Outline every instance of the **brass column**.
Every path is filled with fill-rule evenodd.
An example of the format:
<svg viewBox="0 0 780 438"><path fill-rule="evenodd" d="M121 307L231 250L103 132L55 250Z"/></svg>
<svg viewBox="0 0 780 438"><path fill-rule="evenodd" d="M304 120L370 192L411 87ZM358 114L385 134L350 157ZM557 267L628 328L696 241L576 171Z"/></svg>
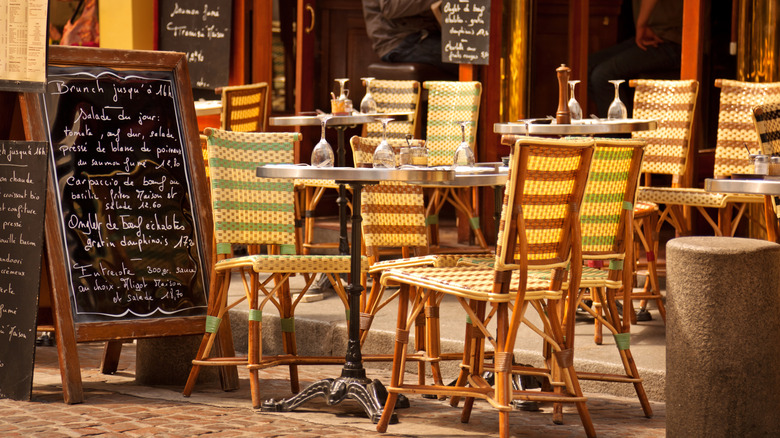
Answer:
<svg viewBox="0 0 780 438"><path fill-rule="evenodd" d="M501 102L500 117L501 121L511 121L526 117L527 105L529 60L529 52L530 0L504 0L504 29L502 46L501 67Z"/></svg>
<svg viewBox="0 0 780 438"><path fill-rule="evenodd" d="M780 6L776 0L739 0L739 14L737 60L737 79L750 82L774 82L780 80L780 65L780 46L778 42L778 33L777 22L780 17Z"/></svg>

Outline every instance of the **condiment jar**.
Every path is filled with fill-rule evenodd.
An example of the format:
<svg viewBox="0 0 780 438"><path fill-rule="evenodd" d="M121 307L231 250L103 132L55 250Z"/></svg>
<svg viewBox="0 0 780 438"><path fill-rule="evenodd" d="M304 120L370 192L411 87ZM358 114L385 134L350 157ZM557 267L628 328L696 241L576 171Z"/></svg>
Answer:
<svg viewBox="0 0 780 438"><path fill-rule="evenodd" d="M753 158L754 170L754 174L759 175L769 175L769 164L770 160L767 155L756 155L751 158Z"/></svg>

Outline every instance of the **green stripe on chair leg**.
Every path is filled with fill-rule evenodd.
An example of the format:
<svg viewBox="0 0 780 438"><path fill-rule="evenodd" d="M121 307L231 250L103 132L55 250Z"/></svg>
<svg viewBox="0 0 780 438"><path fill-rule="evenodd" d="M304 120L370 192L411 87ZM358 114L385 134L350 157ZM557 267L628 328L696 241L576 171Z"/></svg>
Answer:
<svg viewBox="0 0 780 438"><path fill-rule="evenodd" d="M469 220L470 225L472 229L477 230L480 228L480 218L478 217L471 217Z"/></svg>
<svg viewBox="0 0 780 438"><path fill-rule="evenodd" d="M622 270L624 265L624 261L622 260L610 260L609 265L609 269L612 270Z"/></svg>
<svg viewBox="0 0 780 438"><path fill-rule="evenodd" d="M619 350L628 350L630 347L630 333L618 333L613 335L615 340L616 345Z"/></svg>
<svg viewBox="0 0 780 438"><path fill-rule="evenodd" d="M430 215L426 217L425 221L427 226L433 225L437 225L439 223L439 219L438 215Z"/></svg>
<svg viewBox="0 0 780 438"><path fill-rule="evenodd" d="M216 333L221 323L221 318L214 316L206 315L205 328L206 333Z"/></svg>
<svg viewBox="0 0 780 438"><path fill-rule="evenodd" d="M284 318L280 319L281 331L283 332L290 333L294 333L295 331L294 317L289 317L291 318Z"/></svg>
<svg viewBox="0 0 780 438"><path fill-rule="evenodd" d="M350 309L345 309L346 321L349 322L350 320Z"/></svg>
<svg viewBox="0 0 780 438"><path fill-rule="evenodd" d="M262 322L262 310L256 309L250 309L248 313L248 319L249 321L253 321Z"/></svg>

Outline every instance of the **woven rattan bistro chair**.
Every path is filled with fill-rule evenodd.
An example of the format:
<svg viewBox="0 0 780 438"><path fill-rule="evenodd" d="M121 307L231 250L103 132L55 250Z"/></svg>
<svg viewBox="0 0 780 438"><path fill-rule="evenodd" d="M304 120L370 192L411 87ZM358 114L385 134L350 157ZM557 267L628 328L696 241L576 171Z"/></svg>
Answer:
<svg viewBox="0 0 780 438"><path fill-rule="evenodd" d="M579 307L590 313L595 319L595 339L598 344L602 343L601 327L606 327L612 332L625 372L621 374L578 372L579 379L633 384L646 417L652 417L652 410L630 350L630 334L623 327L616 300L617 294L625 290L631 290L633 281L631 269L624 269L624 262L632 263L633 207L645 141L639 140L619 140L597 139L580 215L582 235L582 256L585 263L583 267L579 293L575 298ZM463 258L457 263L461 266L492 266L494 261L481 256L474 258ZM533 271L528 275L537 280L551 281L550 273L545 271ZM504 136L503 141L523 138L515 136ZM592 301L592 305L586 304L588 299Z"/></svg>
<svg viewBox="0 0 780 438"><path fill-rule="evenodd" d="M643 80L630 80L629 85L635 88L633 118L658 120L657 130L632 133L634 138L642 138L647 141L642 167L644 178L644 186L639 188L639 200L643 197L644 190L649 187L653 187L653 177L665 176L671 178L670 187L682 188L683 178L689 167L686 160L688 155L698 89L698 82L694 80ZM642 293L632 293L630 300L625 300L629 314L633 320L633 300L640 300L640 314L647 319L647 300L655 300L661 317L665 321L665 309L659 286L657 258L658 248L657 236L664 221L659 221L659 205L653 202L642 201L635 203L634 210L637 250L635 256L639 256L638 250L640 245L644 251L647 265L647 279ZM662 215L678 222L684 223L682 206L670 204L665 206ZM624 320L627 329L631 320Z"/></svg>
<svg viewBox="0 0 780 438"><path fill-rule="evenodd" d="M426 145L429 151L428 166L452 166L454 157L454 153L462 138L461 122L470 122L466 129L466 138L476 155L475 143L481 95L481 82L436 81L425 81L423 87L428 91L428 104L426 134ZM430 230L430 244L434 252L438 252L439 242L438 234L439 212L446 203L450 203L460 213L468 219L470 227L478 244L483 252L489 248L481 230L475 202L475 189L465 189L471 192L471 202L464 201L461 194L465 190L452 188L437 188L432 190L427 206L426 214Z"/></svg>
<svg viewBox="0 0 780 438"><path fill-rule="evenodd" d="M266 82L251 84L220 87L216 91L221 94L222 110L220 121L222 130L242 132L262 132L266 130L269 88Z"/></svg>
<svg viewBox="0 0 780 438"><path fill-rule="evenodd" d="M299 357L296 350L294 310L313 280L314 276L309 276L303 291L294 302L291 297L288 280L290 276L300 273L325 273L346 306L347 298L338 274L350 272L350 256L313 256L299 255L294 226L296 206L292 181L256 178L255 170L259 164L293 163L294 143L300 139L299 133L241 133L208 128L206 132L211 173L211 195L214 220L214 235L217 253L207 319L207 328L184 390L184 395L190 395L201 366L245 365L249 368L253 407L261 406L258 369L280 365L289 365L292 392L300 391L296 365L315 363L337 363L344 358L321 358ZM210 357L219 327L224 323L227 311L245 300L249 309L248 358ZM262 310L269 301L278 309L286 354L272 357L262 357ZM232 303L228 303L227 294L232 273L241 274L245 295ZM250 255L239 257L231 257L232 244L248 244ZM269 282L261 282L259 274L269 274ZM266 245L266 254L255 250L262 245Z"/></svg>
<svg viewBox="0 0 780 438"><path fill-rule="evenodd" d="M754 123L761 143L761 153L770 156L780 156L780 103L758 105L752 109ZM780 219L780 207L777 202L777 198L773 197L775 204L775 215Z"/></svg>
<svg viewBox="0 0 780 438"><path fill-rule="evenodd" d="M417 131L419 124L418 113L420 101L420 85L418 81L412 80L384 80L376 79L371 82L372 94L377 105L377 113L393 113L410 112L414 114L411 120L398 120L388 124L387 135L389 139L405 139L408 135L417 136ZM373 138L381 140L383 136L382 124L378 122L364 124L363 138Z"/></svg>
<svg viewBox="0 0 780 438"><path fill-rule="evenodd" d="M423 190L420 186L391 181L384 181L379 184L363 187L361 205L364 252L369 262L368 275L372 278L371 287L361 306L361 344L368 338L373 319L379 311L397 298L397 292L384 297L386 287L380 282L380 276L385 270L398 267L455 265L461 255L428 255L428 247ZM415 351L422 353L410 357L418 362L418 376L424 383L426 362L431 363L431 371L435 382L442 383L439 360L459 360L461 355L446 354L441 355L438 342L431 342L439 339L439 301L431 299L426 305L426 313L415 324ZM371 163L374 151L381 140L354 136L350 141L356 165ZM391 146L400 147L406 144L404 140L389 139ZM380 259L390 252L400 254L400 258ZM411 294L412 302L419 298L417 294Z"/></svg>
<svg viewBox="0 0 780 438"><path fill-rule="evenodd" d="M418 113L420 94L420 86L418 81L410 80L401 81L391 80L376 80L372 80L372 94L377 104L377 113L388 113L411 112L413 117L407 121L398 120L388 124L388 139L404 139L408 135L414 135L418 125ZM304 252L309 254L312 250L333 249L339 247L337 242L314 242L314 230L316 218L313 213L327 189L339 189L335 181L321 180L306 180L300 186L303 192L305 210L303 219L304 225ZM381 139L383 134L381 124L377 122L364 124L364 137ZM370 159L367 163L371 163Z"/></svg>
<svg viewBox="0 0 780 438"><path fill-rule="evenodd" d="M751 119L752 109L757 105L780 102L780 82L768 83L753 83L722 79L717 79L715 85L721 88L717 139L715 151L715 160L713 173L715 178L728 178L733 174L753 174L753 169L748 154L748 148L753 154L760 150L759 139ZM645 187L638 193L638 200L660 204L695 207L710 225L716 235L733 236L748 204L763 204L763 196L757 195L726 193L711 193L699 188L687 188ZM676 219L669 214L659 219L669 221L681 235L688 235L690 231L684 221ZM718 213L717 222L706 212L707 207L717 209Z"/></svg>
<svg viewBox="0 0 780 438"><path fill-rule="evenodd" d="M780 156L780 102L760 105L755 106L752 110L754 123L761 145L761 153L766 155L775 156Z"/></svg>
<svg viewBox="0 0 780 438"><path fill-rule="evenodd" d="M386 431L399 392L468 397L461 420L468 421L472 398L486 399L499 413L499 430L501 438L510 436L509 426L510 402L514 399L575 403L588 437L596 435L573 365L573 318L575 301L570 299L568 308L563 311L564 297L563 283L568 265L572 267L568 283L573 297L580 281L581 254L578 213L593 152L593 143L589 140L556 140L525 137L514 146L506 188L495 263L492 269L481 267L418 267L391 269L382 274L381 282L400 282L397 328L392 376L387 400L377 431ZM454 387L437 385L411 385L404 382L407 343L411 324L422 310L429 294L445 294L455 296L476 328L466 338L473 347L465 351L461 374ZM512 353L520 324L528 325L553 351L542 370L512 366ZM546 376L555 388L550 391L512 390L512 373L536 372ZM495 355L493 368L495 385L491 387L482 377L485 339L493 345ZM556 270L551 282L529 280L528 272L534 269ZM489 302L494 307L496 334L486 329L485 307ZM408 311L409 295L412 285L424 289L419 302ZM542 326L534 326L524 315L532 307L543 321ZM565 322L560 319L561 314L567 315Z"/></svg>

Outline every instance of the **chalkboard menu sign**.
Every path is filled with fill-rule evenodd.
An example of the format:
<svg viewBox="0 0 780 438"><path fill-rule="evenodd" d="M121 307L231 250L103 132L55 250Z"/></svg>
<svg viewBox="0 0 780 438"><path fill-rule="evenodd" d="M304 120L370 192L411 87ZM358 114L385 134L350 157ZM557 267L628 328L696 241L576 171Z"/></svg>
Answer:
<svg viewBox="0 0 780 438"><path fill-rule="evenodd" d="M487 65L489 61L490 13L489 0L443 0L442 5L442 60L449 63Z"/></svg>
<svg viewBox="0 0 780 438"><path fill-rule="evenodd" d="M102 67L49 67L45 102L50 134L51 156L57 190L60 226L64 241L73 315L76 322L203 315L206 308L204 255L200 252L198 223L194 203L184 131L178 117L177 89L172 73L167 71L120 71Z"/></svg>
<svg viewBox="0 0 780 438"><path fill-rule="evenodd" d="M210 2L204 2L200 0L159 0L159 39L158 48L162 50L182 52L186 53L192 88L211 89L228 85L232 6L231 0L218 0Z"/></svg>
<svg viewBox="0 0 780 438"><path fill-rule="evenodd" d="M43 248L43 231L46 189L47 144L43 142L0 141L0 398L10 398L18 400L29 400L32 388L33 365L35 348L37 310Z"/></svg>

